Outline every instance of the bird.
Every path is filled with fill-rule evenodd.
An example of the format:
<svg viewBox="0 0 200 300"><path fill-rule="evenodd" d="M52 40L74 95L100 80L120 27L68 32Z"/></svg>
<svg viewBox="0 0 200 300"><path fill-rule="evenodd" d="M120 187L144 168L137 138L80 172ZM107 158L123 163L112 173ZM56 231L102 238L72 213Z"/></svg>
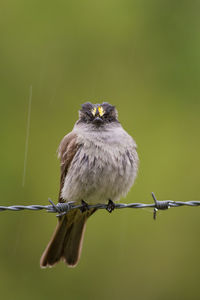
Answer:
<svg viewBox="0 0 200 300"><path fill-rule="evenodd" d="M114 208L114 202L119 201L121 197L125 197L132 186L135 180L137 173L139 160L137 152L137 146L134 140L123 128L118 119L118 113L116 107L106 102L99 104L93 104L90 102L85 102L79 111L79 118L76 122L72 131L62 139L58 149L58 156L60 160L60 166L61 170L60 183L59 202L73 202L77 204L85 204L84 209L74 209L59 217L57 226L53 235L50 241L42 255L40 261L41 268L52 267L61 260L65 262L70 267L75 267L79 261L80 257L85 229L86 221L97 210L93 208L88 209L88 205L103 203L107 205L108 211L111 212Z"/></svg>

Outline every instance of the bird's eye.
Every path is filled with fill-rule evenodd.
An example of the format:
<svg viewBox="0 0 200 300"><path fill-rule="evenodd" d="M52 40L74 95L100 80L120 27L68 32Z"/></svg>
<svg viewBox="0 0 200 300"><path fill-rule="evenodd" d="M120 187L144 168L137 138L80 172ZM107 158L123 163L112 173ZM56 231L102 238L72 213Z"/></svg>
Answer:
<svg viewBox="0 0 200 300"><path fill-rule="evenodd" d="M104 119L105 117L105 119L109 117L109 113L107 113L105 112L103 116Z"/></svg>
<svg viewBox="0 0 200 300"><path fill-rule="evenodd" d="M85 114L87 118L87 119L92 120L93 120L94 116L91 111L86 111Z"/></svg>

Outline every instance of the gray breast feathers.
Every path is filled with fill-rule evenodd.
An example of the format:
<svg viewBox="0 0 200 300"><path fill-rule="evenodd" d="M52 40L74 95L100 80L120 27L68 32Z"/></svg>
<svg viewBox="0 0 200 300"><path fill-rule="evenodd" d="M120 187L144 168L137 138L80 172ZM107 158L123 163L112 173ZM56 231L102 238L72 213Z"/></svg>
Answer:
<svg viewBox="0 0 200 300"><path fill-rule="evenodd" d="M130 136L120 127L104 132L88 132L88 130L73 130L77 137L76 141L79 146L72 160L65 179L61 194L63 199L67 201L79 201L83 200L89 203L102 203L106 202L110 199L116 202L121 196L125 196L134 182L137 173L138 157L136 150L136 144Z"/></svg>

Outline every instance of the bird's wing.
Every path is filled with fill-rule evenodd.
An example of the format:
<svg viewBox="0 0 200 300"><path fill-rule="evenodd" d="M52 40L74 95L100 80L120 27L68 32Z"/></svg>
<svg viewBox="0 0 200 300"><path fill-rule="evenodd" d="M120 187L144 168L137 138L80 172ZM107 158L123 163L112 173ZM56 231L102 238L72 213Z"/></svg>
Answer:
<svg viewBox="0 0 200 300"><path fill-rule="evenodd" d="M61 172L60 183L59 202L64 202L64 201L61 196L61 192L65 181L65 178L66 176L71 163L76 153L80 146L81 145L77 143L77 136L75 133L71 132L63 138L59 146L58 151L58 156L60 159Z"/></svg>

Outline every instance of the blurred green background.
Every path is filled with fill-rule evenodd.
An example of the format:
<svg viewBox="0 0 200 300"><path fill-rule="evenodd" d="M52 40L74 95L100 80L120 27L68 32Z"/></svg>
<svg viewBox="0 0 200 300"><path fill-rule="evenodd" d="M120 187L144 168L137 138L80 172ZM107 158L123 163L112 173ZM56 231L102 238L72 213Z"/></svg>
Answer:
<svg viewBox="0 0 200 300"><path fill-rule="evenodd" d="M0 58L1 148L0 175L1 205L28 204L48 204L48 197L57 200L59 184L59 163L56 156L56 150L62 137L71 130L77 118L80 105L88 100L95 103L107 101L115 105L119 112L119 118L124 127L136 139L140 160L140 170L135 184L124 202L137 202L152 203L151 192L155 192L159 199L186 200L200 200L199 181L200 161L199 157L200 103L199 97L200 87L200 1L123 0L77 1L0 0ZM155 299L198 299L200 270L199 261L199 240L200 209L184 207L158 213L158 220L153 222L151 209L114 211L110 216L106 211L98 211L88 222L80 264L74 269L69 269L62 263L51 269L40 270L39 260L57 222L55 215L42 212L2 212L0 216L0 286L2 299ZM32 102L25 185L22 185L23 176L30 86L32 86Z"/></svg>

